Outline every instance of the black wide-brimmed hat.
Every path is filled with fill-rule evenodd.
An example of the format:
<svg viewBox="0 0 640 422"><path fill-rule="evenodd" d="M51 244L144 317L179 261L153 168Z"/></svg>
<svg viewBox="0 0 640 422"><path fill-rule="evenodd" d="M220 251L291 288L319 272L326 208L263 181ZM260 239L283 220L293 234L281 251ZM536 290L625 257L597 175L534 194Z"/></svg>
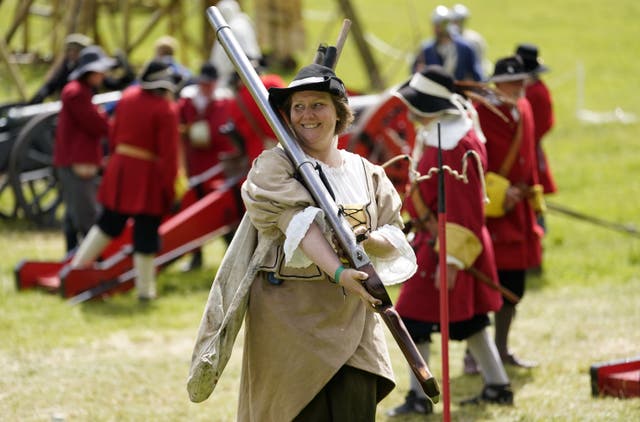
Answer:
<svg viewBox="0 0 640 422"><path fill-rule="evenodd" d="M176 85L179 78L171 65L168 61L160 59L154 59L147 63L140 76L140 84L143 89L151 90L156 89L165 89L172 92L176 92Z"/></svg>
<svg viewBox="0 0 640 422"><path fill-rule="evenodd" d="M455 92L453 77L441 66L437 65L431 65L426 67L423 71L416 73L406 82L397 89L393 94L404 102L413 113L424 116L433 116L447 110L459 110L451 100Z"/></svg>
<svg viewBox="0 0 640 422"><path fill-rule="evenodd" d="M75 80L89 72L98 72L103 73L113 68L116 64L116 60L110 57L108 57L100 47L95 45L91 45L82 49L79 56L77 66L69 75L68 80Z"/></svg>
<svg viewBox="0 0 640 422"><path fill-rule="evenodd" d="M295 92L302 91L316 91L327 92L342 98L346 101L347 97L346 89L342 81L339 79L331 68L318 64L311 64L301 69L296 75L291 83L285 88L280 88L274 87L269 89L269 100L272 105L279 108L282 107L287 98Z"/></svg>
<svg viewBox="0 0 640 422"><path fill-rule="evenodd" d="M196 79L197 82L210 82L218 80L218 72L215 66L210 62L206 62L201 66L200 73Z"/></svg>
<svg viewBox="0 0 640 422"><path fill-rule="evenodd" d="M525 71L522 60L519 56L508 56L497 61L495 65L493 75L490 77L489 82L507 82L524 80L529 78L529 73Z"/></svg>
<svg viewBox="0 0 640 422"><path fill-rule="evenodd" d="M537 46L530 44L521 44L517 46L516 55L522 59L523 64L525 72L536 73L540 73L548 71L550 69L544 65L542 59L538 57L539 53Z"/></svg>

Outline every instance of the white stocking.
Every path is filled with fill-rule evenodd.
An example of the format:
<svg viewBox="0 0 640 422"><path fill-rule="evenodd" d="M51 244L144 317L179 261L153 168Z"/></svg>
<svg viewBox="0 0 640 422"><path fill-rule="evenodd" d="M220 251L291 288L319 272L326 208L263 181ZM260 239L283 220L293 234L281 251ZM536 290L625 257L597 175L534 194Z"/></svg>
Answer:
<svg viewBox="0 0 640 422"><path fill-rule="evenodd" d="M100 254L112 239L112 238L103 232L98 226L93 225L81 243L71 262L71 266L74 268L84 266L94 261Z"/></svg>
<svg viewBox="0 0 640 422"><path fill-rule="evenodd" d="M134 253L133 259L134 261L134 267L136 271L136 279L135 284L137 291L138 297L142 299L154 299L156 296L156 286L154 260L154 254L148 254Z"/></svg>
<svg viewBox="0 0 640 422"><path fill-rule="evenodd" d="M495 343L491 340L488 332L486 328L467 338L467 343L469 350L481 369L482 375L486 384L491 385L502 385L509 384L509 379L502 363Z"/></svg>

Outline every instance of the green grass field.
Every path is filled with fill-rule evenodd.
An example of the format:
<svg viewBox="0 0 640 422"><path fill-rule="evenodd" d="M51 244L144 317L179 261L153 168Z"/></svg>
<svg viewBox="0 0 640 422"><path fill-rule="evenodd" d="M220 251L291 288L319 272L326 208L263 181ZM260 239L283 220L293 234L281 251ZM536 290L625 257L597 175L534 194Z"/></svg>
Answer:
<svg viewBox="0 0 640 422"><path fill-rule="evenodd" d="M63 239L59 232L38 230L22 222L6 220L0 223L0 421L47 421L59 416L69 421L233 421L235 416L240 369L241 339L222 379L209 400L198 405L189 402L185 387L193 342L212 280L225 248L220 240L206 246L204 269L184 276L175 265L159 276L160 299L147 307L140 306L131 294L71 307L59 297L39 291L16 292L12 269L22 260L57 259L63 255ZM511 338L512 348L524 357L541 362L535 370L508 370L515 390L515 407L459 407L456 402L480 391L481 379L462 375L463 343L450 343L452 419L456 421L640 421L640 399L592 398L589 373L591 364L640 356L640 240L627 235L550 212L547 216L549 231L545 241L544 274L529 279L528 292L520 305ZM485 35L490 60L511 54L518 42L536 42L551 72L544 75L555 99L556 126L544 142L560 191L550 200L587 214L615 222L640 224L640 151L639 124L615 122L591 124L576 119L578 108L604 115L617 109L640 116L637 20L640 16L640 3L631 0L603 3L594 0L526 3L491 0L465 2L472 12L470 26ZM436 2L353 0L364 30L405 55L412 52L420 40L429 36L429 17ZM334 42L342 20L336 1L304 1L308 27L308 53L300 58L301 64L310 60L319 41ZM367 90L367 75L350 38L336 71L352 89ZM407 368L390 335L389 341L398 387L379 405L379 421L387 421L383 411L401 402L407 389ZM375 49L376 58L390 85L407 78L408 63ZM441 375L438 337L429 363L437 377ZM10 100L13 92L4 84L0 98ZM426 420L441 420L443 407L437 405L435 414ZM0 77L6 81L6 68L0 65ZM2 3L0 10L7 10L12 1ZM397 419L403 421L425 420L417 418ZM194 70L199 60L192 58Z"/></svg>

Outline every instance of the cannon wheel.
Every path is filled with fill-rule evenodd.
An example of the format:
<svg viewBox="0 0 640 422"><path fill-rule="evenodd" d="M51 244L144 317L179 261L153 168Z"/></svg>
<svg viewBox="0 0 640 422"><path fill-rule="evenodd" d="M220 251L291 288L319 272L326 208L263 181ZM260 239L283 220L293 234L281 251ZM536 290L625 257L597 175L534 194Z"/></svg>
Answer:
<svg viewBox="0 0 640 422"><path fill-rule="evenodd" d="M11 152L9 163L9 181L13 189L17 205L26 218L42 226L55 226L60 222L56 212L62 201L57 178L53 166L53 149L57 119L57 111L34 116L24 126L20 131Z"/></svg>
<svg viewBox="0 0 640 422"><path fill-rule="evenodd" d="M11 146L1 152L7 154L6 161L0 156L0 219L8 219L15 218L17 215L18 205L13 194L8 175L8 164ZM10 102L0 104L0 119L6 119L9 110L14 107L24 105L24 102ZM10 141L4 141L8 144Z"/></svg>

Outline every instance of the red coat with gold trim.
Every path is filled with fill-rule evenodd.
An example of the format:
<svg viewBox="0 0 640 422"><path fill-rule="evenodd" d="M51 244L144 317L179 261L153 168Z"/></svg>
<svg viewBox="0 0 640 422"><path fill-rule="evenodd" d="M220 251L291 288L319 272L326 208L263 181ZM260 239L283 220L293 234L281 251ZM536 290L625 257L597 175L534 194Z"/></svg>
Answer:
<svg viewBox="0 0 640 422"><path fill-rule="evenodd" d="M209 145L204 147L194 147L191 142L188 133L183 134L182 139L182 144L185 157L186 170L189 177L200 174L220 162L219 157L221 153L230 153L237 150L227 135L220 134L219 128L230 120L230 107L232 99L215 99L210 101L201 114L194 105L193 99L189 98L181 98L178 104L181 123L187 125L191 124L199 120L207 120L211 139ZM220 178L224 177L221 173Z"/></svg>
<svg viewBox="0 0 640 422"><path fill-rule="evenodd" d="M497 268L501 270L519 270L539 266L541 262L541 238L543 233L537 222L534 210L525 198L502 217L488 218L486 223L491 235L495 251ZM518 123L512 112L512 107L504 103L496 107L508 118L508 122L482 104L478 104L477 110L480 123L487 140L486 145L488 157L488 171L498 173L500 168L506 157L516 132ZM522 141L514 164L506 177L512 185L519 184L530 186L539 183L535 150L534 125L532 110L528 100L522 98L517 101L517 117L522 120Z"/></svg>
<svg viewBox="0 0 640 422"><path fill-rule="evenodd" d="M490 236L485 224L484 211L484 195L481 178L485 176L480 173L475 160L468 156L468 184L456 179L447 172L445 174L445 191L447 222L456 224L469 229L482 245L482 251L472 265L494 280L498 280ZM399 313L402 317L428 322L438 322L440 318L439 309L439 292L434 283L439 280L436 271L438 256L433 247L433 238L428 231L418 231L413 244L419 267L415 275L403 284L396 306ZM454 288L449 293L449 315L452 322L467 320L476 315L498 310L502 304L501 294L476 279L466 271L458 271ZM443 163L462 174L463 155L470 150L477 152L485 169L487 164L487 157L485 147L478 139L474 131L470 129L454 148L442 151ZM438 193L436 176L420 183L420 192L426 206L437 218L438 212L437 207ZM438 167L437 148L426 146L418 166L420 174L427 174L430 168ZM415 210L408 201L408 209L412 217L417 217Z"/></svg>
<svg viewBox="0 0 640 422"><path fill-rule="evenodd" d="M259 107L246 87L241 86L234 101L231 106L230 113L235 125L236 129L242 137L245 143L246 153L250 164L265 148L265 142L266 138L277 141L273 131L261 111ZM285 81L278 75L272 74L260 75L260 78L266 89L273 87L282 87L286 86Z"/></svg>
<svg viewBox="0 0 640 422"><path fill-rule="evenodd" d="M542 139L554 125L554 116L551 96L549 90L542 80L537 79L532 83L527 85L525 97L529 100L533 112L533 116L535 124L535 134L536 150L540 182L544 189L544 193L554 193L558 190L550 168L548 162L547 158L542 146Z"/></svg>
<svg viewBox="0 0 640 422"><path fill-rule="evenodd" d="M177 107L169 100L144 90L139 86L133 86L125 89L116 109L110 138L111 154L98 194L99 203L110 209L125 214L141 214L161 216L169 211L174 199L174 186L178 165L178 144L179 140ZM127 144L152 153L155 158L151 160L131 157L114 152L119 144Z"/></svg>
<svg viewBox="0 0 640 422"><path fill-rule="evenodd" d="M107 137L109 129L109 124L107 115L91 102L94 92L90 86L78 80L73 80L65 85L61 94L62 108L58 116L58 122L55 137L53 160L55 166L64 167L79 163L100 165L103 158L102 139Z"/></svg>

